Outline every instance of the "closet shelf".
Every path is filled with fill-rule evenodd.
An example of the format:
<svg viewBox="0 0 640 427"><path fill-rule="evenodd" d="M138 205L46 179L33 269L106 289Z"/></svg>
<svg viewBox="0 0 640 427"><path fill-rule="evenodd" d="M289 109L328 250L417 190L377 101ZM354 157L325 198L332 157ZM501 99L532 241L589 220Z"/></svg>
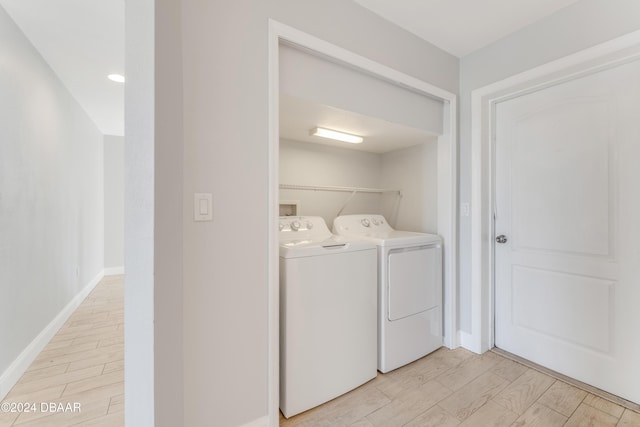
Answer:
<svg viewBox="0 0 640 427"><path fill-rule="evenodd" d="M328 186L316 186L302 185L284 184L280 184L279 189L301 190L324 191L340 192L361 193L375 193L379 194L386 193L395 193L400 196L402 196L402 190L380 189L374 188L352 187Z"/></svg>

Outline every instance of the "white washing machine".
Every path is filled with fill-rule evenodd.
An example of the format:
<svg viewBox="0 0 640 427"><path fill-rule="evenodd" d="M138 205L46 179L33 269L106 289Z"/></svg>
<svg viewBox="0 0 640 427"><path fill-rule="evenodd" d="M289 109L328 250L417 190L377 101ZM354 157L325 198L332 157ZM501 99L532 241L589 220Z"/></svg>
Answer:
<svg viewBox="0 0 640 427"><path fill-rule="evenodd" d="M358 238L377 244L378 252L378 370L384 373L405 365L422 357L441 347L443 342L442 311L442 239L436 235L394 230L382 215L347 215L338 217L334 220L333 233L347 237Z"/></svg>
<svg viewBox="0 0 640 427"><path fill-rule="evenodd" d="M280 409L287 418L317 406L349 391L374 378L377 373L377 334L376 329L377 307L377 254L375 244L332 235L322 217L281 217L279 221L280 239Z"/></svg>

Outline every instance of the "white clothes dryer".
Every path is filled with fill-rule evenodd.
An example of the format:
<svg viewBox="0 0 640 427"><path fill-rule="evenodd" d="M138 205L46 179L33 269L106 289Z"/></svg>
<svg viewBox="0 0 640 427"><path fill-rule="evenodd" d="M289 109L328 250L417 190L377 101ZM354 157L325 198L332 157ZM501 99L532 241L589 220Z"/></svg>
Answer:
<svg viewBox="0 0 640 427"><path fill-rule="evenodd" d="M442 240L438 235L394 230L382 215L346 215L338 217L334 220L333 232L338 235L365 240L376 244L378 251L378 370L384 373L405 365L422 357L441 347L443 342L442 311Z"/></svg>
<svg viewBox="0 0 640 427"><path fill-rule="evenodd" d="M374 378L377 374L377 336L376 329L377 307L377 262L376 247L371 243L332 235L322 217L281 217L279 221L280 249L280 409L287 418L317 406L349 391Z"/></svg>

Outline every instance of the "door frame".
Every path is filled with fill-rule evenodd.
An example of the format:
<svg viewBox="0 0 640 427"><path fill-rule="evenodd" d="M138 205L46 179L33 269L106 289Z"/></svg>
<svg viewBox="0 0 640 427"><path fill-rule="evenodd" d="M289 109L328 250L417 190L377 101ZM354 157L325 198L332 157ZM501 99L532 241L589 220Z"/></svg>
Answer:
<svg viewBox="0 0 640 427"><path fill-rule="evenodd" d="M437 215L438 231L444 241L444 263L443 268L444 286L443 293L444 345L450 348L458 347L457 329L457 193L457 95L354 53L274 20L269 19L269 182L268 186L269 214L268 260L269 264L268 293L269 324L268 329L268 389L269 425L278 426L279 406L279 253L277 228L272 225L277 223L279 198L279 48L281 43L288 44L332 61L343 64L374 77L423 95L444 101L443 134L437 140L438 182L438 211Z"/></svg>
<svg viewBox="0 0 640 427"><path fill-rule="evenodd" d="M461 334L461 345L477 353L482 353L491 349L494 345L494 244L495 172L495 107L497 103L533 92L628 62L640 59L640 30L592 47L472 91L471 187L471 315L472 329L470 334Z"/></svg>

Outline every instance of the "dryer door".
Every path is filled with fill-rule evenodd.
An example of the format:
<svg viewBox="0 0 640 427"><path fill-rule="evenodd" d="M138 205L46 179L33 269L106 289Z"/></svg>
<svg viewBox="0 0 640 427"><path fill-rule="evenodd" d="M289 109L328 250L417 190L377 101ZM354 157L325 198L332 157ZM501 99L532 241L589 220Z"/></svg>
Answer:
<svg viewBox="0 0 640 427"><path fill-rule="evenodd" d="M426 311L441 304L441 250L439 246L421 246L415 247L390 250L387 258L388 266L387 275L388 291L388 317L389 321L397 320Z"/></svg>

